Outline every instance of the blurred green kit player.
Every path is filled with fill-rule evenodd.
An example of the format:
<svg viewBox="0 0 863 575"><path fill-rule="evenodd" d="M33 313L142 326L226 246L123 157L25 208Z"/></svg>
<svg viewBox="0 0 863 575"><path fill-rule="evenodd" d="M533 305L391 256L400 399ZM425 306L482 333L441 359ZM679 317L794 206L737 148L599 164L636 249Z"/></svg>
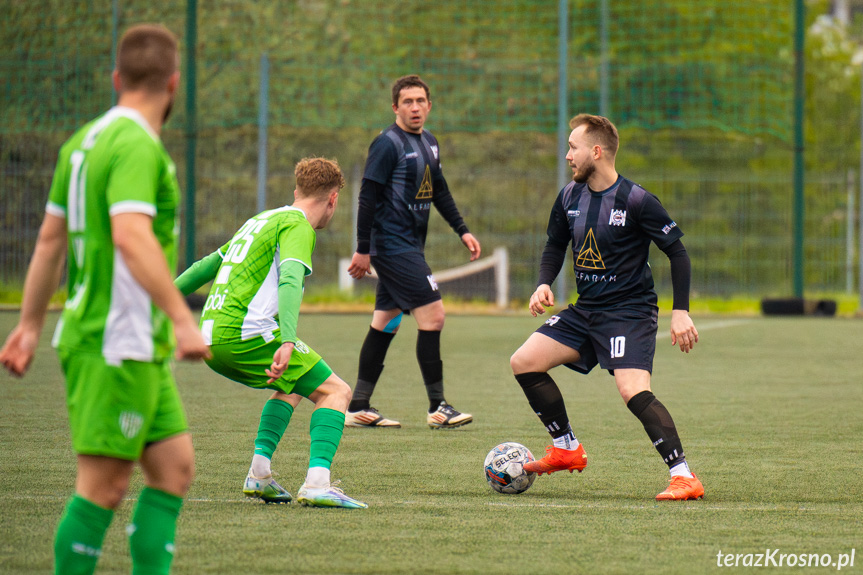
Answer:
<svg viewBox="0 0 863 575"><path fill-rule="evenodd" d="M175 281L183 293L188 294L213 280L201 319L201 329L212 352L208 365L219 374L253 388L275 390L263 409L252 462L243 490L247 496L259 498L268 503L289 503L293 496L273 479L270 461L296 407L304 396L316 404L310 423L310 462L305 482L298 492L298 501L305 506L363 508L368 506L347 496L330 482L330 467L342 436L346 411L351 395L350 387L335 374L319 355L297 337L297 324L305 277L312 273L312 255L316 241L315 229L324 229L333 216L344 179L337 163L323 158L302 159L295 168L297 183L293 205L265 211L249 219L224 247L195 263Z"/></svg>
<svg viewBox="0 0 863 575"><path fill-rule="evenodd" d="M136 460L143 470L144 484L127 530L134 574L168 574L173 557L177 517L194 474L194 451L170 365L176 337L176 357L197 360L210 354L189 308L172 280L177 248L176 213L180 195L174 165L160 141L159 132L170 111L179 82L177 41L172 33L160 25L141 25L130 28L120 41L113 83L119 94L118 105L77 131L61 148L44 219L25 284L21 318L0 353L0 362L15 375L23 375L32 359L44 321L49 298L59 283L68 248L68 298L54 337L65 378L72 443L77 456L76 489L58 525L54 543L56 574L93 574L112 515L125 496Z"/></svg>

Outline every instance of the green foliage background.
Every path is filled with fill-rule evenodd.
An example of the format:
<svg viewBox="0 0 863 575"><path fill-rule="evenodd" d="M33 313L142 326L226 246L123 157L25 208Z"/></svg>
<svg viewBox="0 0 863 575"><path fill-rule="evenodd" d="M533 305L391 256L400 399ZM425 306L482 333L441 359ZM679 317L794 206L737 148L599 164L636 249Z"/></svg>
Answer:
<svg viewBox="0 0 863 575"><path fill-rule="evenodd" d="M556 194L557 6L535 0L484 2L389 3L378 0L314 0L262 3L227 0L199 4L197 56L197 256L218 247L255 210L260 56L265 52L270 60L268 176L267 189L271 206L291 202L294 162L311 154L338 158L350 180L345 196L357 185L369 141L392 120L389 88L394 77L418 72L431 84L434 107L427 126L441 141L444 170L466 220L489 254L498 245L510 249L512 297L525 298L532 290L549 210ZM610 2L607 53L609 92L606 112L622 132L618 169L657 194L686 233L685 242L693 260L695 295L787 295L791 276L791 137L793 5L788 0ZM0 84L3 106L0 116L0 221L7 232L0 240L0 284L20 284L43 210L58 145L76 128L111 105L112 3L41 0L25 3L4 1L0 33ZM806 284L809 291L840 292L854 272L847 264L847 172L859 165L860 75L851 58L857 48L840 26L822 18L829 2L808 1L806 158L807 162ZM599 112L602 53L598 2L570 0L568 112ZM322 233L313 283L334 284L337 260L352 253L352 211L345 200L330 229ZM118 30L140 21L161 21L183 38L186 27L185 2L155 4L119 0ZM447 226L434 216L427 251L433 270L464 263L468 258ZM184 181L185 95L181 93L163 136ZM653 269L661 292L669 289L668 267L659 253Z"/></svg>

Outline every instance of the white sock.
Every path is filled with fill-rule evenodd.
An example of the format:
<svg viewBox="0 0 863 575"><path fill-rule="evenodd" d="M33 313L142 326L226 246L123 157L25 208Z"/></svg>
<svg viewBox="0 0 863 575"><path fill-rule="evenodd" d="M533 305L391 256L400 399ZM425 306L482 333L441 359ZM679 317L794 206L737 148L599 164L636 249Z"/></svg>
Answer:
<svg viewBox="0 0 863 575"><path fill-rule="evenodd" d="M670 473L672 477L677 476L682 476L690 478L693 478L693 476L686 461L684 461L677 464L670 468Z"/></svg>
<svg viewBox="0 0 863 575"><path fill-rule="evenodd" d="M329 487L330 483L330 469L323 467L309 467L305 481L305 486L313 488Z"/></svg>
<svg viewBox="0 0 863 575"><path fill-rule="evenodd" d="M257 453L253 455L253 457L249 473L256 478L264 478L272 475L271 466L271 460L265 456Z"/></svg>
<svg viewBox="0 0 863 575"><path fill-rule="evenodd" d="M580 443L571 431L563 436L553 439L553 444L556 448L568 450L573 451L577 449Z"/></svg>

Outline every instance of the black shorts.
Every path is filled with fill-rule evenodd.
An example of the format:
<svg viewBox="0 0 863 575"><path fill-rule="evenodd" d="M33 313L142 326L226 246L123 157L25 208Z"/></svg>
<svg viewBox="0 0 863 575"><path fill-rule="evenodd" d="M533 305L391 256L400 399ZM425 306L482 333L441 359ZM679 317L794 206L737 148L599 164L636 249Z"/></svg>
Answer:
<svg viewBox="0 0 863 575"><path fill-rule="evenodd" d="M375 306L375 310L384 310L399 309L406 311L440 300L441 296L431 271L422 253L411 252L392 255L383 255L371 256L371 263L378 277Z"/></svg>
<svg viewBox="0 0 863 575"><path fill-rule="evenodd" d="M535 331L578 351L581 357L577 362L564 364L569 368L586 374L597 364L613 373L615 369L635 368L651 372L656 345L657 323L657 310L651 307L590 311L571 305L566 309L551 317Z"/></svg>

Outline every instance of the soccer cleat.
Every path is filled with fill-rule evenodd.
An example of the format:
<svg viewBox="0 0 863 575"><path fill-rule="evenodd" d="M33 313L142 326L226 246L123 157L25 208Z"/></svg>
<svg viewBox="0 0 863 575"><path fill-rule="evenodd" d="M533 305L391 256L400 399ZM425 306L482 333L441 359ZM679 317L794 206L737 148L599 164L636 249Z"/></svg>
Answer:
<svg viewBox="0 0 863 575"><path fill-rule="evenodd" d="M578 448L574 451L557 448L552 445L546 447L546 455L538 460L530 462L524 465L524 470L528 472L534 472L540 475L545 473L550 474L559 471L567 470L571 472L576 471L581 472L587 466L587 456L582 444L579 444Z"/></svg>
<svg viewBox="0 0 863 575"><path fill-rule="evenodd" d="M285 504L292 502L292 497L290 493L282 487L273 479L272 475L262 478L258 478L249 474L244 482L243 492L247 497L260 499L267 503Z"/></svg>
<svg viewBox="0 0 863 575"><path fill-rule="evenodd" d="M345 427L378 427L401 428L400 422L382 417L377 409L371 407L356 412L346 411Z"/></svg>
<svg viewBox="0 0 863 575"><path fill-rule="evenodd" d="M431 429L435 429L456 428L471 423L473 419L471 414L461 413L443 400L435 411L427 414L427 422Z"/></svg>
<svg viewBox="0 0 863 575"><path fill-rule="evenodd" d="M297 501L303 506L318 507L336 507L352 509L369 508L366 503L356 500L346 495L343 490L337 487L338 480L326 487L316 488L307 487L305 484L299 489Z"/></svg>
<svg viewBox="0 0 863 575"><path fill-rule="evenodd" d="M701 499L704 495L704 487L698 478L694 476L691 478L680 476L673 476L670 480L667 488L656 496L656 500L678 500Z"/></svg>

